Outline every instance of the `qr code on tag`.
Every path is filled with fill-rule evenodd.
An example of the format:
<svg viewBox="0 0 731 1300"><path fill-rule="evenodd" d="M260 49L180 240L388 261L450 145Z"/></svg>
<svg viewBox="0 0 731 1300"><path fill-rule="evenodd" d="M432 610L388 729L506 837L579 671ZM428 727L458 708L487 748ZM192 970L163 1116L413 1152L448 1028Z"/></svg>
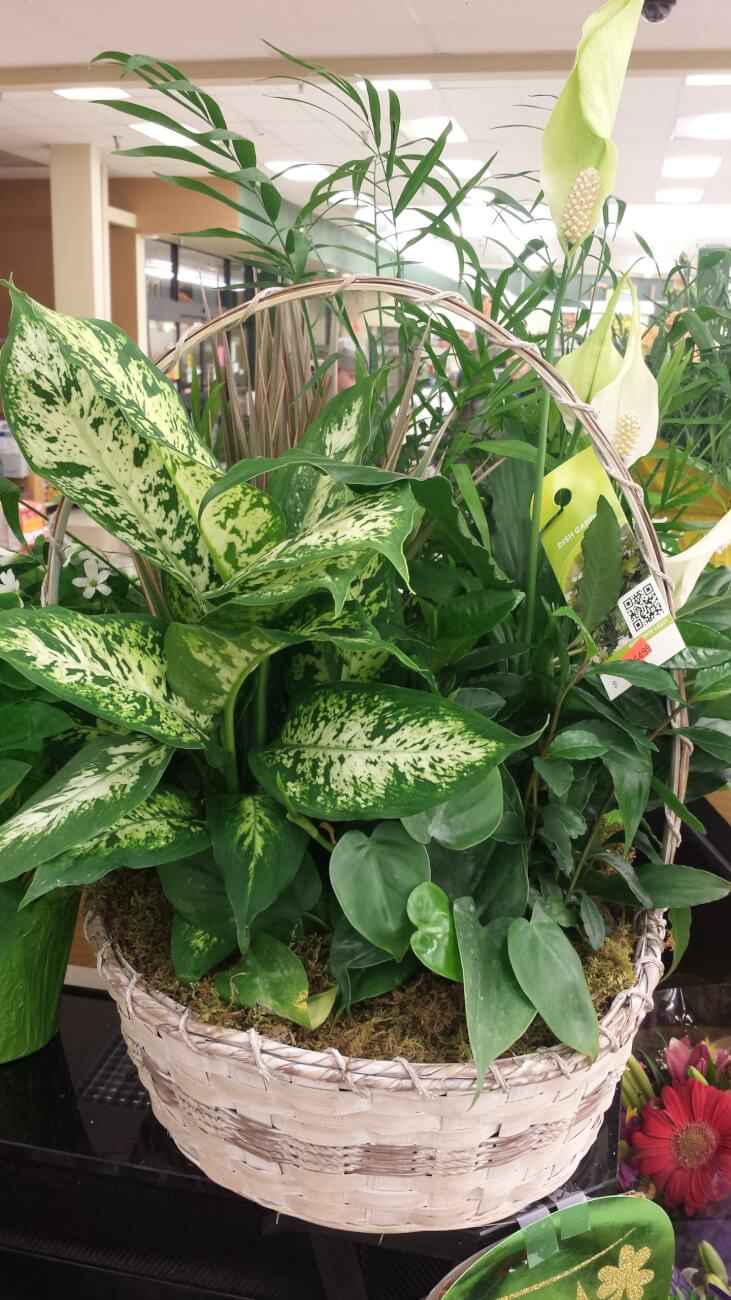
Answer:
<svg viewBox="0 0 731 1300"><path fill-rule="evenodd" d="M619 598L619 608L631 633L638 634L649 628L667 615L669 611L667 604L654 579L647 578Z"/></svg>

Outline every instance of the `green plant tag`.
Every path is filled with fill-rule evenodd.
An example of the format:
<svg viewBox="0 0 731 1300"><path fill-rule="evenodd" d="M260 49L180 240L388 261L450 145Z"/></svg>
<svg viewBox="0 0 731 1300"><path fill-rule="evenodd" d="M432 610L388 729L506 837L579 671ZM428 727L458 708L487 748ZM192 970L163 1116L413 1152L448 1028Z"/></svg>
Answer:
<svg viewBox="0 0 731 1300"><path fill-rule="evenodd" d="M617 698L634 684L657 690L657 682L645 668L645 664L661 665L684 649L684 641L671 614L664 592L649 571L610 480L592 447L588 447L545 476L541 507L541 536L544 550L566 600L597 647L594 664L615 663L617 673L601 673L601 681L610 699Z"/></svg>

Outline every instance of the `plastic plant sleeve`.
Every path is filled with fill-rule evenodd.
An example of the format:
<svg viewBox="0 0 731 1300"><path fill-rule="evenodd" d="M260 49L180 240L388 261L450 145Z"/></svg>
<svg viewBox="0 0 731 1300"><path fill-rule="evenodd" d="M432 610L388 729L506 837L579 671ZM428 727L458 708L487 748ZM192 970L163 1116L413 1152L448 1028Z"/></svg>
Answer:
<svg viewBox="0 0 731 1300"><path fill-rule="evenodd" d="M78 908L78 890L66 889L49 893L24 910L19 934L0 960L0 1064L19 1059L39 1050L51 1039L57 1030L60 999Z"/></svg>

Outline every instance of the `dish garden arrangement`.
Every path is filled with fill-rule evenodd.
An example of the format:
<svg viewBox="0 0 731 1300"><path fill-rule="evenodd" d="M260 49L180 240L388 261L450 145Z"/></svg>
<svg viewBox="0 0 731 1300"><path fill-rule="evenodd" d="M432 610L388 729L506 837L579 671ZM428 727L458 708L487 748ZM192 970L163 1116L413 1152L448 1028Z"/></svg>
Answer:
<svg viewBox="0 0 731 1300"><path fill-rule="evenodd" d="M485 279L476 254L452 221L488 168L455 190L441 160L447 134L419 151L399 144L399 100L388 95L388 125L377 93L299 64L366 123L374 148L317 188L289 226L276 185L257 169L252 143L229 130L219 107L167 63L107 53L205 123L185 132L213 156L211 175L234 179L263 286L254 298L199 328L181 348L215 337L222 358L215 423L195 400L192 420L166 377L173 353L154 367L115 325L58 316L10 284L14 312L0 364L4 413L33 468L132 550L147 611L89 613L59 603L63 512L50 549L46 606L0 613L0 657L8 670L85 724L68 758L0 827L0 879L17 889L21 911L90 885L88 931L156 1114L182 1149L220 1183L298 1217L379 1232L490 1223L560 1186L593 1141L663 967L664 909L671 909L675 964L689 935L689 907L725 896L726 882L675 863L692 749L692 794L719 787L731 760L731 607L728 570L705 567L728 533L727 517L694 543L628 468L654 445L661 412L658 383L644 360L638 299L616 345L613 334L623 275L597 324L584 307L568 332L561 317L574 280L594 265L594 288L610 270L607 206L616 160L610 132L641 4L611 0L588 21L570 77L544 132L543 185L564 253L517 300ZM340 181L391 193L391 233L376 232L373 275L319 275L318 220ZM427 187L443 204L428 226L456 252L464 294L414 283L397 222ZM336 355L318 355L317 314L325 304L356 349L355 385L328 397ZM242 415L232 381L229 343L239 330L253 399ZM549 291L554 301L539 347L524 323ZM365 338L348 305L371 295ZM166 114L124 100L121 110L170 124ZM532 214L495 185L499 210ZM141 151L175 159L187 150L155 146ZM613 79L591 79L597 59L613 69ZM178 185L210 190L199 178L170 177Z"/></svg>

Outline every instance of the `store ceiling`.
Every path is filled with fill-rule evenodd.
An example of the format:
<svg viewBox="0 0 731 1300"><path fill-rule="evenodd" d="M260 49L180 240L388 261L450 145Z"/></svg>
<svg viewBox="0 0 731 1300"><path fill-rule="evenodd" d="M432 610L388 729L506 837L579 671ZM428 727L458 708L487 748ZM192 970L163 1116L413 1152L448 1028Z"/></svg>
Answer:
<svg viewBox="0 0 731 1300"><path fill-rule="evenodd" d="M362 144L345 123L310 104L316 93L293 82L241 82L232 77L230 59L258 59L270 70L271 56L261 37L308 57L344 58L355 50L372 66L387 52L391 77L400 51L408 75L428 77L432 89L401 92L403 119L453 118L467 139L448 148L449 158L485 161L498 151L492 173L538 172L541 128L562 76L506 75L514 55L507 55L499 77L456 71L460 56L469 51L472 68L481 47L492 62L499 50L525 53L555 51L561 60L576 42L581 22L594 7L594 0L511 0L451 0L344 0L334 3L304 6L286 0L220 0L214 9L191 0L150 4L148 0L126 0L122 6L100 5L94 0L4 0L13 9L0 50L0 85L20 80L25 89L5 88L0 99L0 177L39 176L53 144L92 142L104 151L111 175L152 175L161 165L153 160L122 158L113 151L151 143L131 128L132 118L98 104L66 100L53 93L53 81L68 85L76 64L83 83L83 63L102 46L153 50L170 60L229 60L212 68L208 87L222 105L230 126L254 138L260 164L277 161L335 165L362 153ZM680 116L731 112L731 85L686 85L686 70L731 68L731 0L680 0L667 23L639 26L638 51L667 59L668 70L628 77L614 133L619 152L618 193L631 204L624 225L627 257L638 251L631 234L639 229L668 263L678 251L711 242L728 242L731 225L731 140L673 140ZM716 175L700 179L664 179L664 161L676 157L721 159ZM657 204L656 191L687 187L702 191L701 202ZM129 79L123 84L139 103L160 103L145 87ZM283 180L282 191L295 202L304 201L309 185ZM506 182L504 187L527 200L536 190L526 179ZM181 174L204 170L176 163Z"/></svg>

